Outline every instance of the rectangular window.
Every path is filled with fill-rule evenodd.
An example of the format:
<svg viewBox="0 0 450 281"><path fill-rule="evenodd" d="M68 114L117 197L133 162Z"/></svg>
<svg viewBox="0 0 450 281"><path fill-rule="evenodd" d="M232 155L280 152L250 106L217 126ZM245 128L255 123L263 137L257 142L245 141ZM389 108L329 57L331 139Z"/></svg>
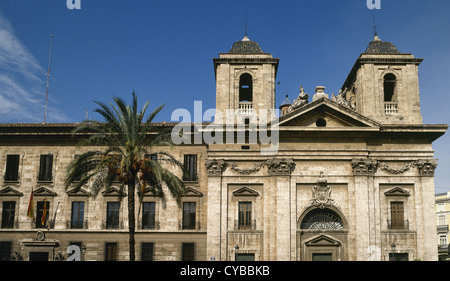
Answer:
<svg viewBox="0 0 450 281"><path fill-rule="evenodd" d="M75 182L79 182L81 179L82 175L77 175L77 176L74 180ZM79 157L81 156L78 154L74 156L74 160L75 160Z"/></svg>
<svg viewBox="0 0 450 281"><path fill-rule="evenodd" d="M142 243L141 248L141 261L153 261L154 259L154 254L153 256L154 250L154 244L152 243Z"/></svg>
<svg viewBox="0 0 450 281"><path fill-rule="evenodd" d="M105 243L105 261L117 261L117 243Z"/></svg>
<svg viewBox="0 0 450 281"><path fill-rule="evenodd" d="M439 220L438 225L444 225L448 224L446 222L446 216L439 216L438 218Z"/></svg>
<svg viewBox="0 0 450 281"><path fill-rule="evenodd" d="M195 259L195 244L193 243L182 243L182 261L194 261Z"/></svg>
<svg viewBox="0 0 450 281"><path fill-rule="evenodd" d="M14 228L14 227L15 207L16 203L15 201L5 201L3 202L2 215L2 219L1 228Z"/></svg>
<svg viewBox="0 0 450 281"><path fill-rule="evenodd" d="M0 261L10 261L11 259L12 253L11 248L12 250L12 242L6 241L1 241L0 244Z"/></svg>
<svg viewBox="0 0 450 281"><path fill-rule="evenodd" d="M84 202L72 202L72 209L71 224L71 228L74 229L83 229L84 221Z"/></svg>
<svg viewBox="0 0 450 281"><path fill-rule="evenodd" d="M118 202L108 202L107 205L107 209L106 228L109 229L118 229L119 227L119 213L120 203Z"/></svg>
<svg viewBox="0 0 450 281"><path fill-rule="evenodd" d="M195 229L196 209L196 203L194 202L184 202L183 205L183 214L182 229Z"/></svg>
<svg viewBox="0 0 450 281"><path fill-rule="evenodd" d="M37 204L36 223L36 228L46 228L50 212L49 206L50 208L50 202L48 201L38 201Z"/></svg>
<svg viewBox="0 0 450 281"><path fill-rule="evenodd" d="M404 219L404 209L403 202L391 202L391 229L403 229L405 228Z"/></svg>
<svg viewBox="0 0 450 281"><path fill-rule="evenodd" d="M156 224L155 223L155 202L145 202L143 203L142 218L142 229L155 229Z"/></svg>
<svg viewBox="0 0 450 281"><path fill-rule="evenodd" d="M196 181L198 180L197 175L197 155L184 155L184 170L183 181Z"/></svg>
<svg viewBox="0 0 450 281"><path fill-rule="evenodd" d="M49 154L50 155L41 155L40 158L40 165L38 181L47 182L53 181L52 180L52 171L53 159L53 155Z"/></svg>
<svg viewBox="0 0 450 281"><path fill-rule="evenodd" d="M448 243L447 245L447 236L442 235L441 237L440 235L440 242L439 246L442 247L447 247Z"/></svg>
<svg viewBox="0 0 450 281"><path fill-rule="evenodd" d="M238 226L239 224L239 229L251 229L252 223L252 203L250 202L239 202L239 219Z"/></svg>
<svg viewBox="0 0 450 281"><path fill-rule="evenodd" d="M4 180L10 182L16 182L20 179L18 179L19 171L19 164L20 156L18 155L7 155L6 169L4 177Z"/></svg>

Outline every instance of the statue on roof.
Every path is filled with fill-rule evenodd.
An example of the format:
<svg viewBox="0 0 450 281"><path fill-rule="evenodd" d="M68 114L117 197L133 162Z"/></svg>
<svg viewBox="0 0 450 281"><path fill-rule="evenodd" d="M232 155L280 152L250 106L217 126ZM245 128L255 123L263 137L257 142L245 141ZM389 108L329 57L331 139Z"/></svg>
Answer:
<svg viewBox="0 0 450 281"><path fill-rule="evenodd" d="M308 101L309 95L307 94L302 86L300 86L300 92L297 98L298 99L295 99L290 107L289 106L288 112L290 112L308 103Z"/></svg>
<svg viewBox="0 0 450 281"><path fill-rule="evenodd" d="M346 87L344 90L340 89L338 94L336 97L333 92L331 99L331 100L337 103L350 109L355 110L355 109L352 103L346 98L348 89Z"/></svg>

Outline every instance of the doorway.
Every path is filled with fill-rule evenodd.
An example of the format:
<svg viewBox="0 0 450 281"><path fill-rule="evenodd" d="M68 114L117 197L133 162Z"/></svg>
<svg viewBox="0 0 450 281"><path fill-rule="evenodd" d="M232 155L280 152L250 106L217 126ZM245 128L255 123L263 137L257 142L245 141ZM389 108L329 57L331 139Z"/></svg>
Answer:
<svg viewBox="0 0 450 281"><path fill-rule="evenodd" d="M313 253L312 256L312 261L332 261L332 253Z"/></svg>
<svg viewBox="0 0 450 281"><path fill-rule="evenodd" d="M49 259L49 252L30 252L29 255L29 260L32 261L48 261Z"/></svg>
<svg viewBox="0 0 450 281"><path fill-rule="evenodd" d="M253 253L246 253L244 254L237 254L236 257L236 261L255 261L255 254Z"/></svg>

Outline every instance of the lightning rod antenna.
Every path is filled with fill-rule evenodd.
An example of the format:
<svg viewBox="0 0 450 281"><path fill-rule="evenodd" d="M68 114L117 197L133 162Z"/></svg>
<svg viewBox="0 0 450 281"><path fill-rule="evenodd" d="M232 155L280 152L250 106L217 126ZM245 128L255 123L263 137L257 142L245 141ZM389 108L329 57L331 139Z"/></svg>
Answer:
<svg viewBox="0 0 450 281"><path fill-rule="evenodd" d="M248 34L248 11L246 8L246 17L245 21L246 19L245 24L245 34L244 34L247 38Z"/></svg>
<svg viewBox="0 0 450 281"><path fill-rule="evenodd" d="M46 93L45 107L44 112L44 123L46 123L47 106L48 100L49 81L50 73L50 63L51 59L52 43L53 35L51 35L50 42L49 60L47 76Z"/></svg>
<svg viewBox="0 0 450 281"><path fill-rule="evenodd" d="M373 27L374 37L377 37L378 36L375 23L375 9L371 10L373 11Z"/></svg>

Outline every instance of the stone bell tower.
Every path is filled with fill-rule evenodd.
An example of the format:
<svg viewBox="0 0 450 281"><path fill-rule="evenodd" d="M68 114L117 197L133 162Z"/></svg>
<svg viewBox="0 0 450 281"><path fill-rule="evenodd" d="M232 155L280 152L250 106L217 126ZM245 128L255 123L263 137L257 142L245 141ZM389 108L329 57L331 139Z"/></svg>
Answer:
<svg viewBox="0 0 450 281"><path fill-rule="evenodd" d="M416 58L412 54L400 52L395 45L389 42L383 41L376 34L374 40L370 42L365 52L360 55L347 78L341 90L356 109L357 112L374 120L382 124L423 124L422 117L420 110L418 66L424 59Z"/></svg>
<svg viewBox="0 0 450 281"><path fill-rule="evenodd" d="M247 118L258 113L259 109L275 109L275 87L277 71L279 60L268 53L263 52L259 44L251 40L245 35L243 39L234 43L228 53L220 53L218 58L213 58L215 72L216 86L216 110L225 117L227 110L233 110L235 114L243 116Z"/></svg>

